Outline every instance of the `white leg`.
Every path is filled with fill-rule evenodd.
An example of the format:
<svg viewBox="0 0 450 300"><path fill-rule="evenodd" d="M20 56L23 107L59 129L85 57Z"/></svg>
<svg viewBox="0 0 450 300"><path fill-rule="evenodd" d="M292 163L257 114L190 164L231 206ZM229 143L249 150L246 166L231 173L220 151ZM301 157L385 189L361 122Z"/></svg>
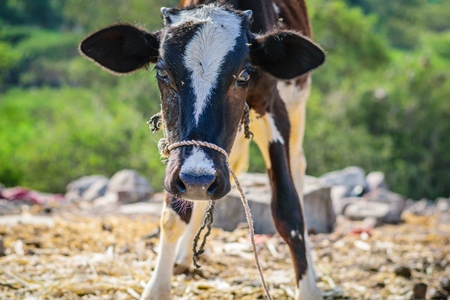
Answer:
<svg viewBox="0 0 450 300"><path fill-rule="evenodd" d="M199 229L202 223L205 210L208 206L208 202L195 202L193 205L191 218L185 232L179 241L176 249L176 265L174 270L174 274L180 274L185 272L189 270L192 265L193 248L193 240Z"/></svg>
<svg viewBox="0 0 450 300"><path fill-rule="evenodd" d="M174 210L165 204L163 208L163 212L160 223L161 230L159 251L154 271L150 280L147 284L141 296L141 300L171 300L171 280L175 258L175 251L178 240L185 231L187 225Z"/></svg>

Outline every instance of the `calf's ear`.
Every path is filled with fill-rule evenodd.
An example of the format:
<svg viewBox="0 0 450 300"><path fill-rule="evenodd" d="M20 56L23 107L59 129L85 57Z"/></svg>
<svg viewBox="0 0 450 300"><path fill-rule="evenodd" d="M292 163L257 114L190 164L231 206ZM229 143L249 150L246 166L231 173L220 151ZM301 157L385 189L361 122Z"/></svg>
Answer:
<svg viewBox="0 0 450 300"><path fill-rule="evenodd" d="M120 74L124 74L132 72L145 66L150 63L156 63L159 53L159 32L151 33L128 24L118 24L100 30L86 37L80 44L79 49L80 53L113 73Z"/></svg>
<svg viewBox="0 0 450 300"><path fill-rule="evenodd" d="M279 79L290 79L304 74L320 66L325 60L325 54L322 49L307 38L295 32L289 31L278 31L276 32L256 37L251 41L250 52L250 58L252 64L261 68Z"/></svg>

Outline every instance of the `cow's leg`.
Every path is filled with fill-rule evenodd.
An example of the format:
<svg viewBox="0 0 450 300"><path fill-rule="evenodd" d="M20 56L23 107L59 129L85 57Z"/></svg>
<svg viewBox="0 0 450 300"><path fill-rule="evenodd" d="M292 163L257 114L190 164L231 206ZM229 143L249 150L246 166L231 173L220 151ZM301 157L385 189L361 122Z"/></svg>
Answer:
<svg viewBox="0 0 450 300"><path fill-rule="evenodd" d="M286 106L288 112L291 125L291 131L289 144L290 152L290 163L293 180L299 195L303 189L303 184L305 172L307 164L303 148L303 141L305 128L306 114L306 105L310 92L311 80L309 76L308 79L302 84L298 86L294 80L288 82L280 81L277 86L278 91Z"/></svg>
<svg viewBox="0 0 450 300"><path fill-rule="evenodd" d="M208 206L208 202L199 201L192 203L193 206L189 208L191 216L189 221L185 232L179 241L177 245L176 252L176 264L174 270L174 274L179 274L183 273L188 272L193 264L192 262L193 252L192 248L194 238L198 231L202 223L205 211Z"/></svg>
<svg viewBox="0 0 450 300"><path fill-rule="evenodd" d="M296 275L297 289L296 300L311 300L322 299L320 291L317 287L312 269L312 262L309 258L309 245L307 245L307 232L304 219L301 202L291 175L289 160L289 145L290 127L286 109L280 98L274 105L272 113L268 113L258 119L252 118L251 129L254 134L254 139L260 148L268 170L272 188L272 199L271 206L273 218L277 230L286 242L290 249L290 252Z"/></svg>
<svg viewBox="0 0 450 300"><path fill-rule="evenodd" d="M189 207L183 207L181 203L176 200L174 201L173 196L166 194L166 197L160 222L161 229L159 250L155 267L150 280L147 284L141 296L141 300L171 300L171 279L174 267L177 243L179 239L183 234L188 226L190 215L190 211Z"/></svg>
<svg viewBox="0 0 450 300"><path fill-rule="evenodd" d="M303 200L303 192L304 177L307 163L303 149L303 141L305 128L306 114L306 107L308 96L309 98L311 83L311 79L309 76L303 84L299 85L294 81L288 82L279 82L277 86L281 97L284 101L288 111L291 124L290 145L290 161L291 171L295 186L300 198L302 207L304 207ZM315 274L312 262L309 238L307 234L305 234L305 241L307 249L308 271L311 276L308 277L309 281L303 281L302 285L315 285ZM306 291L311 289L306 287L300 289L300 291L305 290Z"/></svg>

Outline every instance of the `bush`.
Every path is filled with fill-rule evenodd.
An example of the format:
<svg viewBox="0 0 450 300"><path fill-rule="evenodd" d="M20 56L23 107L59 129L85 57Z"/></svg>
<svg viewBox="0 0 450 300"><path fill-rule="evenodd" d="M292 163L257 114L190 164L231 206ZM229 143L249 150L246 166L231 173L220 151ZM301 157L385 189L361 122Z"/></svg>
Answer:
<svg viewBox="0 0 450 300"><path fill-rule="evenodd" d="M68 182L81 176L95 173L109 176L122 168L134 168L147 175L156 189L161 188L164 168L160 161L156 144L159 136L151 136L143 118L134 107L122 99L118 99L112 91L99 94L83 89L64 88L60 90L45 89L24 91L12 90L5 95L0 103L0 114L5 117L0 120L0 140L7 141L0 144L0 181L9 184L18 184L37 189L56 192L63 192Z"/></svg>

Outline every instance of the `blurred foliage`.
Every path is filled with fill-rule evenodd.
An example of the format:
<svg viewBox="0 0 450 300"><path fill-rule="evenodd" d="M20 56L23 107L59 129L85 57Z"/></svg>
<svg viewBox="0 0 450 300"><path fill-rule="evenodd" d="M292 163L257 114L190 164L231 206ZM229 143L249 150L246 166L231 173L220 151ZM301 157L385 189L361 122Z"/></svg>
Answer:
<svg viewBox="0 0 450 300"><path fill-rule="evenodd" d="M359 165L368 171L383 170L392 189L413 198L449 196L450 190L450 100L450 0L398 0L390 1L368 0L308 0L315 40L327 51L327 63L313 74L313 92L308 103L308 116L304 146L308 162L308 174L315 175L352 165ZM115 77L77 55L77 44L88 33L116 22L129 22L151 30L158 30L161 25L160 10L161 2L154 0L99 0L95 1L73 0L0 0L0 138L0 182L9 185L22 185L47 191L62 192L68 182L81 176L95 173L109 176L122 168L135 168L148 177L155 189L161 189L165 169L158 156L156 144L161 135L150 135L144 121L159 110L159 93L152 73L145 70L129 76ZM250 170L264 171L264 165L256 147L252 144ZM173 6L179 1L167 0L162 5Z"/></svg>
<svg viewBox="0 0 450 300"><path fill-rule="evenodd" d="M130 104L126 96L122 98L124 91L120 89L105 90L101 93L94 95L90 89L65 87L56 90L47 88L28 90L11 89L1 98L0 107L3 116L0 120L0 140L9 142L0 144L0 160L2 164L0 171L0 177L4 183L10 185L19 184L33 187L39 189L63 192L67 183L83 174L104 174L110 176L117 171L124 168L135 168L147 176L155 184L161 185L164 173L156 145L159 136L149 137L149 131L145 123L145 119L139 112L138 108Z"/></svg>

